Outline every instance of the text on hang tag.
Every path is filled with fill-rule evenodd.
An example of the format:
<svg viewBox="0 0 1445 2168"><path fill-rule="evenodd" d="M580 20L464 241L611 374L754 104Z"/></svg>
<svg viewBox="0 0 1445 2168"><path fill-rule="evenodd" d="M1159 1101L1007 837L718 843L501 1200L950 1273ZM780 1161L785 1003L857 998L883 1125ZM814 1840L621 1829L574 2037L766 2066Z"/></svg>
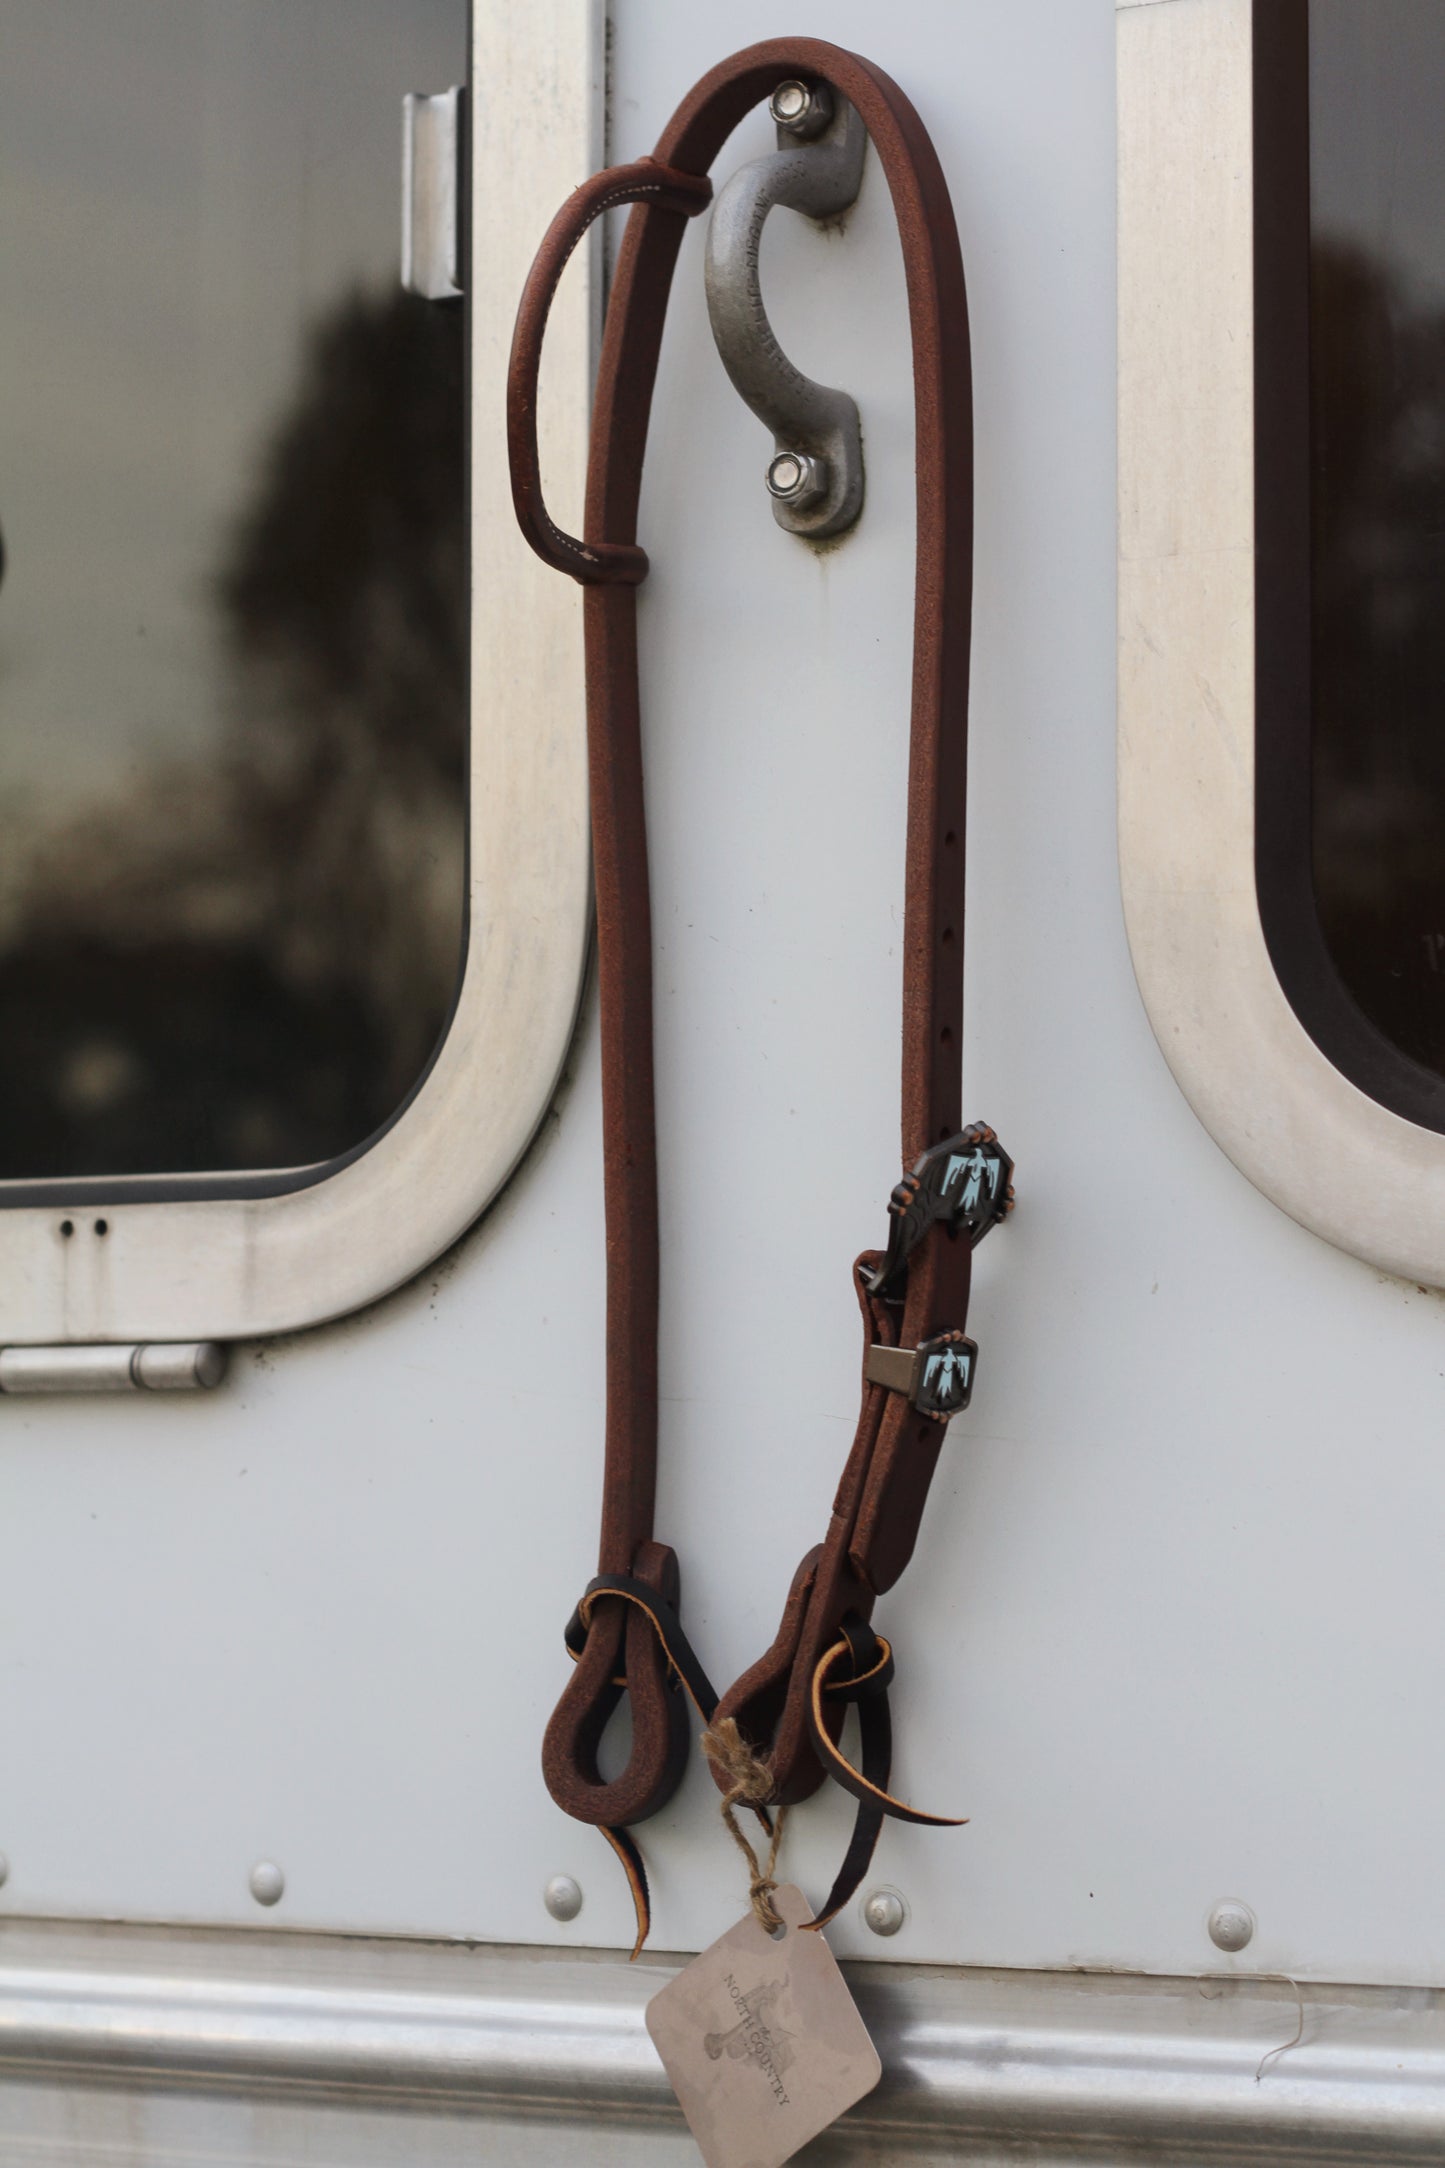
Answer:
<svg viewBox="0 0 1445 2168"><path fill-rule="evenodd" d="M773 1904L785 1928L774 1938L749 1914L678 1974L646 2007L646 2025L708 2168L777 2168L877 2085L882 2065L831 1950L820 1932L801 1931L812 1910L797 1887L785 1884L774 1891Z"/></svg>

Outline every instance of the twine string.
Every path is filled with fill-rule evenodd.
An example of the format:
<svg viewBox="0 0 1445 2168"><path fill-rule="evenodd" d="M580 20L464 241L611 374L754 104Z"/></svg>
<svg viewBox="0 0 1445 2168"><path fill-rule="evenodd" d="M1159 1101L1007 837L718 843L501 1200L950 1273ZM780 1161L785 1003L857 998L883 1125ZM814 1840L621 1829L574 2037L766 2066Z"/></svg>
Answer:
<svg viewBox="0 0 1445 2168"><path fill-rule="evenodd" d="M765 1867L740 1825L735 1811L739 1804L762 1810L773 1793L773 1771L743 1739L735 1719L727 1716L701 1734L700 1746L710 1764L729 1784L721 1803L722 1820L749 1864L749 1901L756 1921L770 1936L785 1924L771 1901L778 1884L774 1878L787 1814L786 1806L777 1810L772 1823L771 1842Z"/></svg>

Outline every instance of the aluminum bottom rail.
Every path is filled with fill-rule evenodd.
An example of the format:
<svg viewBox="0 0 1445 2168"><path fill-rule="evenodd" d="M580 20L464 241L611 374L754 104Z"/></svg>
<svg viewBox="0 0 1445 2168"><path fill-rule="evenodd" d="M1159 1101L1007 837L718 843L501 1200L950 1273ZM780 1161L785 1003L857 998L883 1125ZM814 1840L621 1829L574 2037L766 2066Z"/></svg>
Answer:
<svg viewBox="0 0 1445 2168"><path fill-rule="evenodd" d="M642 2025L643 2003L674 1967L592 1955L304 1936L10 1922L0 1929L0 2160L170 2168L248 2161L326 2168L469 2161L547 2163L683 2164L697 2159ZM1445 2159L1445 1996L1435 1990L1346 1989L1214 1975L1185 1980L1078 1974L994 1973L878 1965L850 1968L887 2073L881 2089L805 2155L812 2162L1029 2162L1040 2168L1119 2162L1425 2163Z"/></svg>

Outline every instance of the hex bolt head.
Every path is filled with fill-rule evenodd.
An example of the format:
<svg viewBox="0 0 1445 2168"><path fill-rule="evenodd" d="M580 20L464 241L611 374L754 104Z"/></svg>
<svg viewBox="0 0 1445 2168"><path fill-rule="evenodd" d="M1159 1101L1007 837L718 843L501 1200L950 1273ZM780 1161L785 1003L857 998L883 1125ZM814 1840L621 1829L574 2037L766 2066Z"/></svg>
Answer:
<svg viewBox="0 0 1445 2168"><path fill-rule="evenodd" d="M786 450L775 455L766 471L766 487L775 501L797 511L806 510L826 497L829 481L827 461L811 455Z"/></svg>
<svg viewBox="0 0 1445 2168"><path fill-rule="evenodd" d="M827 86L821 83L810 85L800 80L788 79L777 86L769 102L769 112L776 125L788 134L803 141L813 138L826 128L833 116L833 101Z"/></svg>
<svg viewBox="0 0 1445 2168"><path fill-rule="evenodd" d="M285 1876L280 1866L272 1861L264 1860L254 1864L249 1877L250 1893L258 1904L268 1908L278 1903L285 1890Z"/></svg>
<svg viewBox="0 0 1445 2168"><path fill-rule="evenodd" d="M543 1894L545 1908L553 1918L561 1922L569 1922L577 1917L583 1906L583 1893L577 1881L569 1875L556 1875L546 1885Z"/></svg>
<svg viewBox="0 0 1445 2168"><path fill-rule="evenodd" d="M897 1890L886 1886L872 1891L863 1901L862 1910L864 1921L872 1933L881 1937L891 1937L900 1931L907 1919L907 1908L904 1900Z"/></svg>
<svg viewBox="0 0 1445 2168"><path fill-rule="evenodd" d="M1252 1940L1256 1925L1255 1915L1247 1904L1236 1900L1224 1900L1214 1906L1209 1915L1208 1929L1212 1942L1223 1951L1233 1953L1243 1950Z"/></svg>

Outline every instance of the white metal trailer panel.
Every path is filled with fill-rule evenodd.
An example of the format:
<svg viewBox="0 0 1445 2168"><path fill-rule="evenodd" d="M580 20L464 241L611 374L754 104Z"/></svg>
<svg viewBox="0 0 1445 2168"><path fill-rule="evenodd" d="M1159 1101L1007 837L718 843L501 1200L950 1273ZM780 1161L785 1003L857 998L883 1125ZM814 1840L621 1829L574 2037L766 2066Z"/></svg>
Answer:
<svg viewBox="0 0 1445 2168"><path fill-rule="evenodd" d="M1319 2099L1340 2158L1436 2158L1445 2129L1436 1989L1445 1984L1445 1910L1436 1899L1445 1648L1445 1327L1440 1296L1330 1247L1250 1186L1191 1112L1152 1036L1124 935L1115 835L1116 18L1108 0L834 0L793 10L617 0L610 25L608 158L644 154L680 95L720 55L783 28L826 37L876 58L916 101L949 175L969 278L978 448L964 1102L1017 1157L1018 1212L979 1255L971 1328L983 1352L972 1410L951 1429L912 1571L878 1614L898 1653L896 1780L905 1797L970 1819L961 1831L886 1826L871 1879L903 1895L904 1928L881 1944L853 1908L830 1934L841 1955L878 1962L867 1989L907 2085L854 2142L935 2157L1125 2158L1324 2157ZM243 1344L214 1395L0 1401L0 1910L0 2062L0 2151L29 2160L403 2160L424 2099L431 2159L686 2159L637 2029L629 1894L604 1843L553 1808L538 1771L540 1733L566 1672L560 1629L591 1568L601 1473L604 1265L597 1023L589 990L563 1080L522 1166L474 1229L404 1289L336 1324ZM764 247L768 302L786 352L860 403L869 483L863 522L840 548L816 555L774 526L760 484L769 444L722 374L706 323L700 222L686 237L663 352L640 529L653 563L640 613L656 961L663 1263L660 1536L680 1551L690 1628L714 1677L731 1680L770 1641L794 1562L820 1535L853 1420L858 1354L850 1260L879 1237L897 1162L895 1068L911 593L912 411L900 254L875 164L841 233L776 216ZM473 729L516 733L529 670L574 761L580 726L580 599L550 595L540 661L521 603L537 581L506 521L499 374L522 269L563 191L596 163L593 23L582 0L505 10L477 0L477 228L497 249L474 269L479 654L506 651L518 681L478 673ZM1127 0L1119 26L1125 93L1151 56L1222 161L1248 158L1248 0ZM738 1913L744 1889L702 1764L644 1831L659 1952L698 1949ZM790 1820L786 1872L821 1892L846 1841L848 1802L824 1794ZM538 179L489 224L490 159L532 157ZM1237 1956L1209 1940L1210 1909L1229 1898L1253 1908L1258 1931ZM561 401L554 495L577 501L578 403ZM580 1916L553 1921L541 1893L562 1872L582 1885ZM771 146L761 112L739 128L718 173ZM594 2126L513 2120L572 2094ZM260 1861L283 1870L280 1902L259 1910L249 1880ZM1148 310L1149 261L1133 255L1126 292ZM363 2104L370 2053L393 2092ZM1151 623L1120 622L1129 667ZM60 2105L74 2062L98 2082ZM494 908L478 862L474 924ZM1076 1990L1079 1969L1133 1980Z"/></svg>

